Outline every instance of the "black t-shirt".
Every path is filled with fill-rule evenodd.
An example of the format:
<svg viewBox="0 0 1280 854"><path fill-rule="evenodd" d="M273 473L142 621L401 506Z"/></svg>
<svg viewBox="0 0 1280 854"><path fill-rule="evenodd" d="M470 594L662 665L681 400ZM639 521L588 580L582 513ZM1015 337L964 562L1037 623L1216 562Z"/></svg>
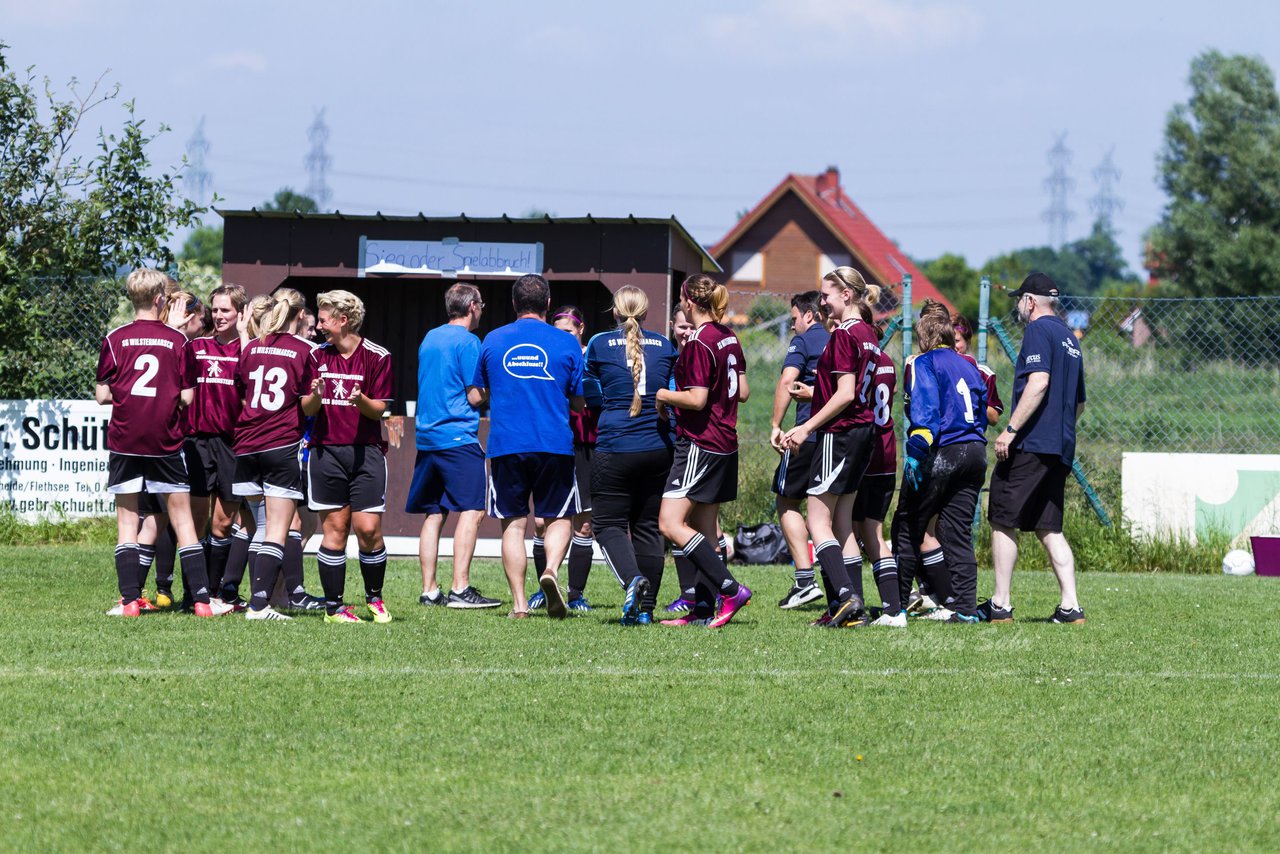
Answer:
<svg viewBox="0 0 1280 854"><path fill-rule="evenodd" d="M1013 406L1015 410L1031 374L1041 372L1049 373L1049 386L1042 404L1026 423L1020 426L1012 447L1031 453L1058 455L1068 466L1074 459L1076 439L1076 407L1086 401L1082 352L1079 343L1064 321L1056 316L1045 316L1027 325L1015 367Z"/></svg>

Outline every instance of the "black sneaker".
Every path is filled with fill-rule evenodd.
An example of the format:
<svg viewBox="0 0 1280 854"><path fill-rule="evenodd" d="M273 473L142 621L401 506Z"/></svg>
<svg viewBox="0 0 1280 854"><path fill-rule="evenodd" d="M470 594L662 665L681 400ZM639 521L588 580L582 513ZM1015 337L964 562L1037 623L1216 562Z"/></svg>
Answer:
<svg viewBox="0 0 1280 854"><path fill-rule="evenodd" d="M788 593L779 603L780 608L786 610L797 608L824 597L824 593L813 583L803 586L793 586Z"/></svg>
<svg viewBox="0 0 1280 854"><path fill-rule="evenodd" d="M870 621L868 617L861 598L855 594L851 594L849 598L839 603L834 610L830 621L827 625L831 628L851 628L868 625Z"/></svg>
<svg viewBox="0 0 1280 854"><path fill-rule="evenodd" d="M980 602L977 608L977 613L981 621L995 623L1010 623L1014 621L1012 605L1006 609L995 605L990 599Z"/></svg>
<svg viewBox="0 0 1280 854"><path fill-rule="evenodd" d="M1058 606L1050 618L1050 623L1065 624L1085 624L1085 615L1084 610L1078 607L1074 609L1068 610Z"/></svg>
<svg viewBox="0 0 1280 854"><path fill-rule="evenodd" d="M289 610L298 611L321 611L325 610L325 599L305 593L292 596L289 603Z"/></svg>
<svg viewBox="0 0 1280 854"><path fill-rule="evenodd" d="M469 609L484 609L500 607L501 602L497 599L484 597L474 586L469 586L460 592L449 592L446 603L448 608Z"/></svg>
<svg viewBox="0 0 1280 854"><path fill-rule="evenodd" d="M428 606L444 606L448 604L448 599L441 590L437 589L434 595L424 593L420 596L419 601L421 605Z"/></svg>

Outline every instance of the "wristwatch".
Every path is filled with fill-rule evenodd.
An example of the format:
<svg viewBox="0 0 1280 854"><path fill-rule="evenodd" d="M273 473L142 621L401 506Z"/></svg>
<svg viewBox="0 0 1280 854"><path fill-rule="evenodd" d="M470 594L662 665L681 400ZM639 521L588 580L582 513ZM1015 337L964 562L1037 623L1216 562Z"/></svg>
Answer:
<svg viewBox="0 0 1280 854"><path fill-rule="evenodd" d="M1019 431L1010 424L1006 426L1006 432L1011 434L1015 434Z"/></svg>

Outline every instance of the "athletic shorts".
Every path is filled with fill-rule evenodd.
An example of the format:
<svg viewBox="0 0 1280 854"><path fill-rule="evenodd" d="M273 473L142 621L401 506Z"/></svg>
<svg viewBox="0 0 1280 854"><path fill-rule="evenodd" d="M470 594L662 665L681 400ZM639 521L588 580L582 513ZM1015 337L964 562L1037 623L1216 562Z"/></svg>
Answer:
<svg viewBox="0 0 1280 854"><path fill-rule="evenodd" d="M216 495L226 501L235 500L233 491L236 467L235 456L229 443L222 436L195 436L186 438L183 449L187 464L192 495L198 497Z"/></svg>
<svg viewBox="0 0 1280 854"><path fill-rule="evenodd" d="M870 462L875 431L874 425L867 425L836 433L818 433L817 446L811 461L807 491L809 495L849 495L857 491Z"/></svg>
<svg viewBox="0 0 1280 854"><path fill-rule="evenodd" d="M1056 455L1040 454L1011 450L1009 458L996 464L990 483L988 517L991 524L1026 531L1040 530L1058 533L1062 531L1065 482L1072 469Z"/></svg>
<svg viewBox="0 0 1280 854"><path fill-rule="evenodd" d="M167 512L167 507L164 501L159 494L144 491L139 493L138 504L138 511L140 515L145 516L158 515Z"/></svg>
<svg viewBox="0 0 1280 854"><path fill-rule="evenodd" d="M433 515L448 511L458 512L486 510L487 481L484 454L478 443L465 445L433 450L418 450L405 508L405 513Z"/></svg>
<svg viewBox="0 0 1280 854"><path fill-rule="evenodd" d="M663 498L686 498L694 502L704 504L718 504L735 500L737 495L738 467L738 453L722 454L712 452L695 445L686 438L681 437L676 440L675 453Z"/></svg>
<svg viewBox="0 0 1280 854"><path fill-rule="evenodd" d="M489 459L490 472L488 502L488 514L496 518L517 518L529 515L531 499L535 517L553 519L572 517L577 507L577 489L573 456L539 452L506 454Z"/></svg>
<svg viewBox="0 0 1280 854"><path fill-rule="evenodd" d="M592 462L595 452L595 447L590 445L574 445L575 479L577 487L577 506L574 513L585 513L590 512L592 508L591 491L590 487Z"/></svg>
<svg viewBox="0 0 1280 854"><path fill-rule="evenodd" d="M160 457L134 456L109 452L107 491L112 494L136 494L144 492L159 494L190 491L184 455L181 450L169 455Z"/></svg>
<svg viewBox="0 0 1280 854"><path fill-rule="evenodd" d="M868 519L883 522L886 517L895 492L896 478L894 474L864 476L858 489L852 512L852 519L856 522Z"/></svg>
<svg viewBox="0 0 1280 854"><path fill-rule="evenodd" d="M352 512L381 513L385 511L385 498L387 479L386 457L377 445L361 444L357 445L314 445L310 450L307 467L307 485L308 507L313 511L332 510L350 506Z"/></svg>
<svg viewBox="0 0 1280 854"><path fill-rule="evenodd" d="M233 492L236 497L253 497L260 496L286 498L298 501L303 497L300 486L302 477L298 453L298 443L289 446L236 456L236 470Z"/></svg>
<svg viewBox="0 0 1280 854"><path fill-rule="evenodd" d="M812 456L818 444L815 437L815 441L807 441L794 450L788 450L783 453L775 472L772 489L774 493L782 497L797 500L804 499L807 494Z"/></svg>

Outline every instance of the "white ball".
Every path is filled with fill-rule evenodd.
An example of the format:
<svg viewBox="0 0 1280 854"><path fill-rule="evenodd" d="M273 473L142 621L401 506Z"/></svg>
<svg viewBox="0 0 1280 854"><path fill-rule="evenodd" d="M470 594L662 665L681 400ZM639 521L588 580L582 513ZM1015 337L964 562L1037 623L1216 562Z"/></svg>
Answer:
<svg viewBox="0 0 1280 854"><path fill-rule="evenodd" d="M1224 574L1236 576L1245 576L1253 574L1255 570L1255 564L1252 555L1245 550L1237 549L1227 553L1223 560L1222 567Z"/></svg>

